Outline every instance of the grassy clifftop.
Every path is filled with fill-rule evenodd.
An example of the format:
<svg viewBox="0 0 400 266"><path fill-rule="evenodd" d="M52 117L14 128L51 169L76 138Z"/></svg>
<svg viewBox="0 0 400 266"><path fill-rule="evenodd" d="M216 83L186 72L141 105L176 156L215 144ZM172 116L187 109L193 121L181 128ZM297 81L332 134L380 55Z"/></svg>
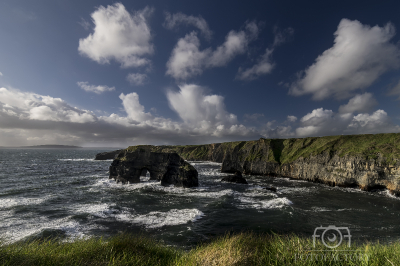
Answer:
<svg viewBox="0 0 400 266"><path fill-rule="evenodd" d="M362 135L355 135L337 136L319 137L299 139L288 139L283 141L283 147L281 158L281 162L284 163L293 161L301 157L306 158L312 155L316 155L324 153L337 154L341 157L346 156L357 156L368 160L371 159L376 159L380 156L384 158L389 162L393 162L400 159L400 134L396 133L392 133L390 134L378 134L374 135L370 134Z"/></svg>
<svg viewBox="0 0 400 266"><path fill-rule="evenodd" d="M336 154L341 157L346 156L356 156L368 160L383 157L387 163L391 164L400 160L400 133L392 133L388 134L384 134L346 135L319 137L298 138L284 139L263 139L252 141L241 141L199 145L156 146L157 151L170 152L176 152L184 158L190 160L213 160L213 157L223 158L226 153L238 153L242 154L242 159L248 161L261 160L271 162L276 162L282 164L292 162L302 157L306 158L320 154L328 153L332 155Z"/></svg>
<svg viewBox="0 0 400 266"><path fill-rule="evenodd" d="M236 154L238 159L246 161L260 161L273 162L281 164L290 163L300 158L306 158L321 154L337 155L340 157L349 156L353 156L368 160L374 160L381 158L388 164L395 164L400 161L400 133L390 133L388 134L382 134L346 135L319 137L298 138L284 139L263 139L248 141L240 141L198 145L167 145L161 146L141 145L128 147L125 151L129 153L141 149L149 149L153 152L175 152L187 160L211 161L222 162L226 155ZM123 159L124 154L120 154L119 159Z"/></svg>

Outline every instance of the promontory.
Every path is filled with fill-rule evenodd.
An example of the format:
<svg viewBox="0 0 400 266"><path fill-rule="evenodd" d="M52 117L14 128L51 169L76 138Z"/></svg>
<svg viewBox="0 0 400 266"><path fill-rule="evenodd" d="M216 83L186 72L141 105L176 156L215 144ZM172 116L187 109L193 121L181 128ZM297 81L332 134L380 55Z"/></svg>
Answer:
<svg viewBox="0 0 400 266"><path fill-rule="evenodd" d="M324 183L332 186L357 187L367 191L382 188L386 188L393 194L400 196L400 133L395 133L383 134L346 135L334 136L283 139L262 139L251 141L242 141L197 145L157 146L157 151L164 153L176 153L186 160L193 161L210 161L222 163L221 172L228 173L240 172L249 175L279 176Z"/></svg>

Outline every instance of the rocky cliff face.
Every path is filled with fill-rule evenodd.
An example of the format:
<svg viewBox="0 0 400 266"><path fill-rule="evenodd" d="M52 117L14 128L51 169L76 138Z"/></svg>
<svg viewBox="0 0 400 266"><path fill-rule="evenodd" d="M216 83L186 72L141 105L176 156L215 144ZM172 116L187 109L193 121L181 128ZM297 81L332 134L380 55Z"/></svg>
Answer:
<svg viewBox="0 0 400 266"><path fill-rule="evenodd" d="M109 178L114 179L118 182L127 183L139 183L141 174L147 171L150 173L150 180L160 180L162 185L173 184L177 186L188 187L198 186L198 174L196 169L174 152L163 152L155 146L147 145L131 146L119 153L117 158L112 163L109 169L110 174Z"/></svg>
<svg viewBox="0 0 400 266"><path fill-rule="evenodd" d="M371 190L377 188L388 188L393 194L400 195L400 134L378 134L376 135L362 135L334 136L315 138L291 139L262 139L255 141L230 142L215 144L179 146L160 146L159 149L172 150L188 160L203 160L223 163L220 171L228 173L239 171L245 174L281 176L323 183L333 186L355 187L357 186L364 190Z"/></svg>

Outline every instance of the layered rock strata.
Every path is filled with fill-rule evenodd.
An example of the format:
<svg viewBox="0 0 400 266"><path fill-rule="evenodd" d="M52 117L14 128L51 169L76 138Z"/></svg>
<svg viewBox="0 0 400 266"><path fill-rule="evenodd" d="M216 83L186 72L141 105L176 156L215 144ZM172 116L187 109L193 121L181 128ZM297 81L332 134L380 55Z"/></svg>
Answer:
<svg viewBox="0 0 400 266"><path fill-rule="evenodd" d="M368 191L380 188L386 188L396 195L400 195L400 134L369 134L367 135L359 135L316 137L291 139L260 139L256 141L244 141L199 145L173 146L159 146L159 150L174 151L187 160L213 161L222 163L221 172L230 173L241 172L245 174L275 176L279 176L305 180L327 184L332 186L357 187Z"/></svg>
<svg viewBox="0 0 400 266"><path fill-rule="evenodd" d="M150 180L160 180L162 185L167 185L172 184L183 187L191 187L198 186L198 174L196 169L182 158L176 152L163 152L155 146L147 145L140 145L138 146L132 146L120 152L111 165L109 169L109 178L114 179L118 182L127 183L136 183L140 182L140 176L145 175L147 171L150 173Z"/></svg>

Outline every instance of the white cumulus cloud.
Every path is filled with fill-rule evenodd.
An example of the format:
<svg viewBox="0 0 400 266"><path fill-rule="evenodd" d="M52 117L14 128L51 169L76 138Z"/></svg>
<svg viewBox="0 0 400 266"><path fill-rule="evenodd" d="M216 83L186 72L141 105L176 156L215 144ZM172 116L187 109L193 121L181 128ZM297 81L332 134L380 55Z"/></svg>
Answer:
<svg viewBox="0 0 400 266"><path fill-rule="evenodd" d="M314 100L321 100L333 96L338 99L351 97L351 92L358 89L362 89L369 86L381 75L389 70L394 69L399 67L399 62L400 52L398 46L389 42L395 34L395 28L390 22L383 27L363 25L358 21L353 21L346 19L342 19L339 24L335 34L334 46L325 51L316 59L315 63L306 69L299 77L297 81L291 84L290 89L290 94L295 95L312 94Z"/></svg>
<svg viewBox="0 0 400 266"><path fill-rule="evenodd" d="M353 115L352 113L335 113L331 110L327 110L322 108L317 108L300 119L300 125L295 130L297 137L318 136L349 134L362 134L379 133L400 132L400 127L392 122L390 118L384 110L377 110L371 114L365 113L361 113L357 115Z"/></svg>
<svg viewBox="0 0 400 266"><path fill-rule="evenodd" d="M144 56L153 54L153 48L151 32L147 19L152 12L151 8L146 8L130 14L120 2L106 7L100 6L91 15L94 25L95 23L94 32L85 38L79 40L79 45L78 49L81 55L86 56L100 64L107 64L111 60L115 60L120 63L122 67L137 67L149 64L150 60L144 57Z"/></svg>
<svg viewBox="0 0 400 266"><path fill-rule="evenodd" d="M206 39L211 39L212 33L205 19L200 16L193 16L191 15L189 16L179 12L179 13L172 14L166 11L165 16L165 21L163 25L166 28L171 30L177 27L181 24L190 25L195 27L199 29Z"/></svg>
<svg viewBox="0 0 400 266"><path fill-rule="evenodd" d="M293 122L297 121L297 117L295 116L289 115L288 114L287 119L289 122Z"/></svg>
<svg viewBox="0 0 400 266"><path fill-rule="evenodd" d="M363 112L367 112L371 110L376 104L377 106L377 102L371 93L366 93L362 94L358 94L353 97L349 101L346 105L341 105L339 108L339 113L344 113Z"/></svg>
<svg viewBox="0 0 400 266"><path fill-rule="evenodd" d="M110 87L103 85L97 85L99 86L89 84L88 82L77 82L77 85L83 89L84 90L88 92L93 92L97 94L100 94L107 91L114 91L115 89L115 87Z"/></svg>
<svg viewBox="0 0 400 266"><path fill-rule="evenodd" d="M179 39L167 63L167 69L166 74L171 76L178 80L185 80L191 77L202 74L203 70L207 68L219 67L224 66L230 62L237 55L245 53L247 49L248 43L256 38L258 26L253 22L248 22L244 30L236 31L230 31L225 38L225 42L214 50L208 48L204 50L200 50L200 41L197 36L197 32L192 32L183 38Z"/></svg>
<svg viewBox="0 0 400 266"><path fill-rule="evenodd" d="M119 97L122 101L122 104L129 118L135 121L140 122L141 122L152 119L152 115L149 113L145 113L144 110L144 106L141 105L139 101L139 97L137 93L134 92L126 95L125 96L122 92Z"/></svg>
<svg viewBox="0 0 400 266"><path fill-rule="evenodd" d="M167 98L172 109L181 117L183 121L189 124L196 125L207 124L211 125L232 124L237 123L237 117L234 115L227 112L225 106L223 97L218 95L207 95L204 88L200 86L192 84L186 84L178 87L181 89L177 92L171 91L167 91Z"/></svg>
<svg viewBox="0 0 400 266"><path fill-rule="evenodd" d="M129 73L126 78L131 85L138 85L136 86L142 85L146 82L147 78L147 76L146 74L136 73Z"/></svg>
<svg viewBox="0 0 400 266"><path fill-rule="evenodd" d="M394 125L391 120L387 114L384 110L378 110L371 114L372 115L365 113L359 114L353 117L353 119L347 128L347 132L357 132L358 134L363 133L363 134L370 133L385 133L400 132L400 128L398 125Z"/></svg>
<svg viewBox="0 0 400 266"><path fill-rule="evenodd" d="M206 89L200 86L192 84L186 84L178 87L181 89L177 92L171 91L167 91L167 97L171 107L179 116L184 122L184 124L198 134L209 134L213 136L235 135L240 136L244 136L254 134L254 130L248 128L238 123L237 116L227 111L224 102L224 98L219 95L207 94Z"/></svg>

